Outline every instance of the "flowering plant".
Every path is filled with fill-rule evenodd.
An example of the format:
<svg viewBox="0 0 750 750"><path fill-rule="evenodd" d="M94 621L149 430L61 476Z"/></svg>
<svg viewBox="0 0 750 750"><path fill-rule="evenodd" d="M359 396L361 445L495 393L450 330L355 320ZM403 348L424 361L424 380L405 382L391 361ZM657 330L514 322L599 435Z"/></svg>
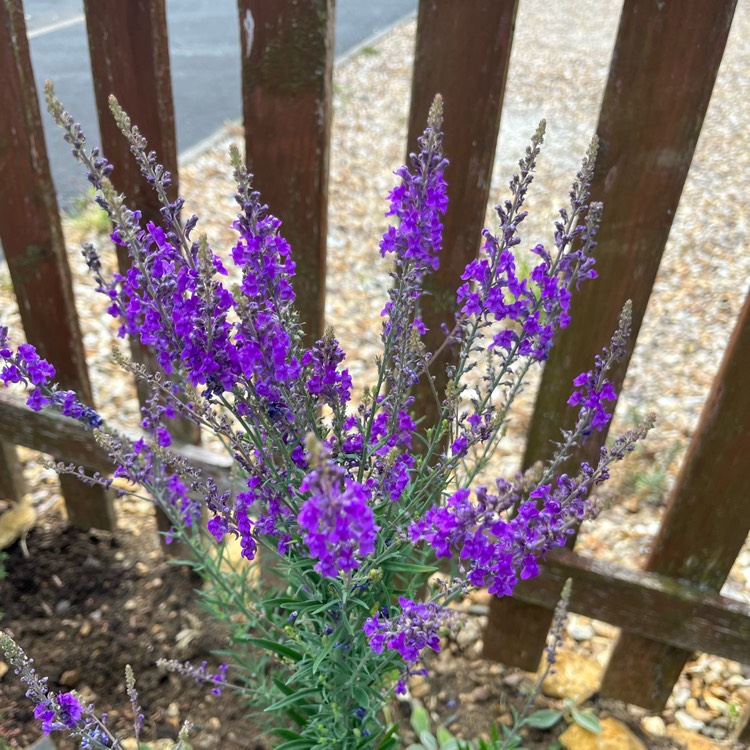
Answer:
<svg viewBox="0 0 750 750"><path fill-rule="evenodd" d="M107 178L111 169L47 86L48 106L97 192L97 201L113 221L112 241L128 250L132 264L127 273L106 275L96 249L85 244L83 256L121 331L152 350L163 372L153 373L119 355L120 363L149 384L152 395L143 409L143 437L132 442L106 425L97 413L54 384L54 370L28 343L12 348L7 328L0 328L0 380L26 385L31 409L53 408L89 426L135 492L145 490L172 521L172 535L191 547L194 567L209 583L203 593L207 608L229 625L231 665L216 672L170 662L162 665L223 689L239 690L271 719L269 728L284 748L392 748L398 744L388 707L392 694L404 692L409 676L423 672L423 653L440 649L440 633L455 623L451 602L482 585L498 596L510 595L519 580L536 576L540 558L565 542L582 520L597 515L590 490L608 478L608 467L631 450L650 424L624 434L591 465L583 462L574 476L560 472L575 447L611 419L606 403L615 397L606 373L624 353L631 315L626 307L611 342L589 371L576 378L569 403L579 411L574 428L564 432L551 461L526 475L474 487L502 434L510 407L530 368L546 359L556 331L568 325L571 296L582 282L595 276L593 253L602 206L588 201L596 144L592 144L554 229L554 247L533 246L536 265L525 279L515 265L524 205L545 131L542 123L510 184L510 198L497 207L499 231L485 230L480 256L468 265L456 290L457 312L442 347L452 350L445 394L435 387L435 354L425 350L420 305L425 277L438 268L447 196L439 98L433 106L416 155L396 172L400 182L389 194L391 224L380 241L381 254L393 260L392 285L383 311L382 344L376 379L356 406L351 403L353 384L332 329L308 348L294 305L294 261L277 219L269 214L236 150L232 154L239 209L231 260L239 281L230 287L226 265L203 237L193 239L197 216L181 222L182 201L167 198L169 176L115 100L111 108L141 170L162 200L162 223L142 226L140 212L128 209ZM48 692L23 652L5 636L0 643L28 686L45 730L68 729L90 747L117 747L120 743L74 694ZM226 486L194 467L173 449L168 421L177 416L189 418L214 435L236 462L235 486ZM420 381L431 387L440 421L425 426L413 412L415 388ZM263 562L260 579L250 568L221 565L228 538L237 540L248 563ZM440 574L436 558L453 559L452 572ZM132 674L127 685L136 717L139 713ZM109 486L112 480L95 475L84 480Z"/></svg>

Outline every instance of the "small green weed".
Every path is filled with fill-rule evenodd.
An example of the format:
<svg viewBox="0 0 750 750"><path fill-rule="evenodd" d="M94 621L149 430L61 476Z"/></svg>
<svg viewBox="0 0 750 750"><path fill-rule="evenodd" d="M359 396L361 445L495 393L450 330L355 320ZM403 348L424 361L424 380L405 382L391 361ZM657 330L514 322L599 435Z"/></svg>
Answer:
<svg viewBox="0 0 750 750"><path fill-rule="evenodd" d="M85 194L75 199L73 208L65 212L66 220L75 230L84 234L109 234L112 230L111 222L105 211L94 202L95 193L92 187Z"/></svg>
<svg viewBox="0 0 750 750"><path fill-rule="evenodd" d="M667 491L667 484L672 471L672 465L684 446L678 441L673 441L666 450L650 457L646 460L643 447L636 448L634 459L631 463L622 484L622 490L624 495L632 495L651 504L658 504L663 502Z"/></svg>

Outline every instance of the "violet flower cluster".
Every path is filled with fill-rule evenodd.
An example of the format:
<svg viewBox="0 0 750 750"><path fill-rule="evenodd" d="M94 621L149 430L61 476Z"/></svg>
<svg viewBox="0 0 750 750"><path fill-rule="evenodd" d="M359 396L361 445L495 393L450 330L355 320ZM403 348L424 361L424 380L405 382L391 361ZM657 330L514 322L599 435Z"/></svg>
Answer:
<svg viewBox="0 0 750 750"><path fill-rule="evenodd" d="M132 441L108 429L97 415L51 382L55 371L27 344L11 350L5 329L0 328L1 380L31 386L30 407L54 408L98 429L97 438L118 466L115 473L146 489L166 512L177 536L195 548L199 571L210 579L218 617L231 623L238 648L256 645L272 656L283 677L268 677L268 710L286 710L298 729L280 731L296 747L349 746L353 735L367 747L379 736L380 707L417 669L425 651L440 649L440 634L454 619L448 604L472 587L485 586L498 597L510 595L519 581L538 575L540 561L598 510L592 491L647 432L650 422L621 436L596 461L563 474L561 466L593 431L607 426L615 393L607 376L624 354L630 326L628 307L613 339L588 372L575 379L569 404L579 410L573 430L564 431L555 455L536 473L474 487L474 478L486 467L529 368L547 358L555 333L570 323L571 299L582 282L595 277L593 254L602 206L588 200L596 146L586 155L555 228L553 246L531 245L534 265L527 277L519 271L520 227L545 129L539 128L510 185L510 198L498 207L499 231L485 230L483 247L453 289L458 303L454 325L437 351L426 351L421 306L425 278L438 268L447 198L440 101L434 105L418 150L396 174L400 181L388 196L391 221L380 242L380 254L393 260L392 285L382 315L383 355L377 362L377 381L352 405L354 386L333 329L308 348L294 305L294 262L279 221L268 212L236 150L232 156L238 191L237 240L225 262L204 237L193 240L197 217L180 222L181 202L166 199L167 174L157 165L142 136L115 102L112 111L143 173L163 200L163 225L142 222L109 184L110 166L95 151L89 152L80 130L48 90L49 107L86 169L114 226L112 241L128 249L132 268L108 278L96 249L86 245L83 256L125 335L153 349L163 374L120 359L127 369L146 382L154 395L143 405L142 437ZM168 426L178 414L212 432L235 461L234 485L226 489L177 454ZM272 591L226 575L206 551L224 543L236 537L244 559L269 559L284 580ZM61 696L40 701L40 717L50 725L73 720L75 707ZM224 671L169 662L166 667L222 688L230 687ZM415 385L429 385L440 421L425 425L415 409ZM430 578L434 558L457 557L457 574L438 584ZM445 350L448 386L438 391L434 367ZM254 657L237 657L245 672ZM206 509L207 529L199 520Z"/></svg>
<svg viewBox="0 0 750 750"><path fill-rule="evenodd" d="M98 718L90 707L82 703L74 693L65 691L57 692L49 690L47 686L48 678L38 676L32 660L6 633L0 632L0 650L21 680L27 687L26 695L35 703L34 715L40 722L44 734L48 735L56 731L65 731L77 738L84 750L116 747L116 739L109 731L104 720Z"/></svg>
<svg viewBox="0 0 750 750"><path fill-rule="evenodd" d="M26 343L19 345L14 353L9 340L7 327L0 325L0 379L5 387L15 383L21 384L27 387L33 386L26 400L27 405L35 411L40 411L46 406L53 406L64 415L78 420L90 427L99 427L103 420L93 409L81 403L72 391L60 390L53 382L56 373L54 367L38 354L35 347Z"/></svg>
<svg viewBox="0 0 750 750"><path fill-rule="evenodd" d="M432 602L416 602L402 596L398 601L400 612L397 618L388 618L381 612L366 620L363 629L369 639L372 650L379 654L385 649L397 651L407 664L415 664L420 661L423 650L428 647L437 653L440 649L439 632L445 628L447 622L455 618L455 613Z"/></svg>
<svg viewBox="0 0 750 750"><path fill-rule="evenodd" d="M367 487L347 477L345 470L329 460L324 460L321 466L315 469L306 476L300 486L300 492L309 496L301 506L297 519L299 525L305 532L303 539L312 557L316 559L315 569L324 576L335 577L340 573L347 573L360 567L360 560L371 554L375 549L376 534L378 530L373 511L369 504L371 494Z"/></svg>

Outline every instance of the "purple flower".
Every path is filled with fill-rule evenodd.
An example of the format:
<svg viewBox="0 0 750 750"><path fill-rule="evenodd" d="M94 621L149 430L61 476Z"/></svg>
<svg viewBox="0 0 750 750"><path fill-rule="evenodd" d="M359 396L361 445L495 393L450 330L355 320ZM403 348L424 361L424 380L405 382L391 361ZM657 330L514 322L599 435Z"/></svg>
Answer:
<svg viewBox="0 0 750 750"><path fill-rule="evenodd" d="M304 354L301 362L302 366L309 369L309 375L306 381L308 391L318 397L321 403L326 404L335 410L340 409L349 401L352 385L352 380L347 369L339 371L338 367L345 358L345 354L334 337L332 329L328 329L323 339L318 340L310 350Z"/></svg>
<svg viewBox="0 0 750 750"><path fill-rule="evenodd" d="M38 704L34 711L34 716L42 722L42 729L45 735L49 735L54 730L60 728L55 721L55 711L50 708L48 704Z"/></svg>
<svg viewBox="0 0 750 750"><path fill-rule="evenodd" d="M408 665L419 661L422 650L428 647L437 653L440 649L439 631L453 615L451 611L443 608L432 602L415 602L402 596L398 598L401 612L397 618L384 617L381 612L366 620L363 629L373 651L379 654L385 649L397 651Z"/></svg>
<svg viewBox="0 0 750 750"><path fill-rule="evenodd" d="M203 660L199 666L194 665L189 661L182 662L175 660L171 660L161 659L157 661L157 666L164 670L192 678L196 682L200 685L208 684L213 686L211 690L212 694L217 695L221 695L222 691L222 687L227 681L227 675L229 667L227 664L221 664L215 673L208 667L208 663Z"/></svg>
<svg viewBox="0 0 750 750"><path fill-rule="evenodd" d="M49 698L45 701L37 705L34 712L35 718L41 720L44 734L48 735L53 731L60 730L65 728L74 729L81 721L83 714L83 707L75 696L70 692L57 694L56 698Z"/></svg>
<svg viewBox="0 0 750 750"><path fill-rule="evenodd" d="M33 411L40 411L46 406L53 405L64 415L74 418L91 427L101 427L103 419L91 408L79 402L73 391L60 391L52 380L55 375L55 368L39 356L34 346L27 344L19 345L15 354L9 344L7 327L0 327L0 378L5 386L14 383L31 384L35 386L28 395L26 403Z"/></svg>
<svg viewBox="0 0 750 750"><path fill-rule="evenodd" d="M61 718L66 727L73 728L80 722L83 711L82 705L71 692L58 694L58 701L61 708Z"/></svg>
<svg viewBox="0 0 750 750"><path fill-rule="evenodd" d="M594 368L577 376L573 382L575 389L566 403L572 406L579 406L578 430L596 429L601 431L610 421L612 414L607 410L605 402L618 400L613 386L606 376L614 365L625 357L630 334L632 311L630 301L623 309L618 322L618 326L610 342L609 347L605 347L600 355L596 355Z"/></svg>
<svg viewBox="0 0 750 750"><path fill-rule="evenodd" d="M568 400L568 404L572 406L583 406L591 413L591 425L593 429L601 430L608 424L612 414L606 410L605 401L616 401L617 396L612 385L609 381L600 379L594 371L589 371L576 377L572 383L577 387Z"/></svg>
<svg viewBox="0 0 750 750"><path fill-rule="evenodd" d="M325 577L335 577L341 572L348 572L359 567L359 558L374 552L377 529L373 512L368 503L369 489L345 476L345 471L332 461L327 461L320 467L315 469L307 475L300 486L300 493L311 493L311 497L304 502L297 518L300 527L305 530L304 540L312 557L318 560L314 568Z"/></svg>
<svg viewBox="0 0 750 750"><path fill-rule="evenodd" d="M24 361L28 380L35 385L46 385L55 375L55 371L54 367L44 360L39 357L34 346L27 344L21 344L18 348L18 357Z"/></svg>

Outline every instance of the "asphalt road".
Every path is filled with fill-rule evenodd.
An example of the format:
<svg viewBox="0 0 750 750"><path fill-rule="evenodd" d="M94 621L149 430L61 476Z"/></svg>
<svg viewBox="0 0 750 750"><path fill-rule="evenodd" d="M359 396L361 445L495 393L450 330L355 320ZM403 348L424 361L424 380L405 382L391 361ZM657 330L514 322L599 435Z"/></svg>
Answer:
<svg viewBox="0 0 750 750"><path fill-rule="evenodd" d="M182 154L210 136L226 121L239 119L241 115L239 28L235 0L167 0L167 8L178 152ZM88 51L82 0L25 0L26 19L36 83L40 91L45 80L52 80L65 106L82 125L91 142L96 143L99 137ZM416 10L418 0L337 0L335 55L340 56ZM43 109L43 119L52 173L61 207L69 209L86 189L85 175L75 163L59 132Z"/></svg>

